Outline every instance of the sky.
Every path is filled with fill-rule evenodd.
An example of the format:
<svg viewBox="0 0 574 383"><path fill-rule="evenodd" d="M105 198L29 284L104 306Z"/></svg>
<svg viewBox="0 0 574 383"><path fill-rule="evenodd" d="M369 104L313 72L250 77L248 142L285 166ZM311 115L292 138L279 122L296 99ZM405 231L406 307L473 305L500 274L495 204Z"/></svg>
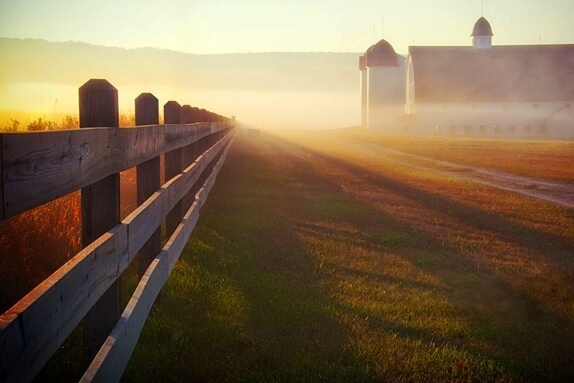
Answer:
<svg viewBox="0 0 574 383"><path fill-rule="evenodd" d="M397 53L406 55L409 45L454 45L471 46L471 29L480 16L488 18L493 30L493 45L548 44L574 44L574 0L195 0L0 0L0 37L41 39L57 42L77 41L110 47L131 48L151 47L195 54L210 54L264 52L351 52L360 54L381 38L388 40ZM353 70L350 76L357 76L357 89L344 93L303 93L296 95L288 91L274 93L221 90L217 92L195 88L177 89L178 101L182 104L197 101L200 106L228 116L237 114L240 119L262 125L281 124L331 127L335 125L350 126L360 120L358 70ZM3 81L2 65L0 61L0 110L8 110L7 121L17 118L22 119L23 125L49 110L51 115L73 113L77 110L77 87L55 83L32 81L17 83ZM151 91L164 103L163 97L175 98L173 89L131 89L120 83L119 96L120 108L129 112L133 107L133 100L141 91ZM17 54L1 52L6 60L18 60ZM67 71L63 57L54 67ZM25 118L19 118L13 111L26 111ZM116 85L121 79L108 79ZM142 87L147 78L142 75Z"/></svg>
<svg viewBox="0 0 574 383"><path fill-rule="evenodd" d="M410 45L468 45L473 24L483 14L490 22L494 31L493 45L574 43L574 0L288 0L81 0L0 0L0 37L40 38L52 41L80 41L93 44L128 48L151 47L200 54L261 52L362 52L382 37L389 41L398 53L406 53Z"/></svg>

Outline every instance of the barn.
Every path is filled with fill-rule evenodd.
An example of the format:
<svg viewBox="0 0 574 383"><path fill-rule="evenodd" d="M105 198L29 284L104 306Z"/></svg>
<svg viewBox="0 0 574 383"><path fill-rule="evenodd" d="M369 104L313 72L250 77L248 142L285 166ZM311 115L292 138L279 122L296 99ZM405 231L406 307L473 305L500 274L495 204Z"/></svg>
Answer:
<svg viewBox="0 0 574 383"><path fill-rule="evenodd" d="M391 133L406 133L479 136L574 138L574 111L572 107L574 100L574 44L492 46L492 29L486 18L480 17L472 29L472 46L410 46L405 62L403 73L395 72L400 79L369 81L368 49L362 59L365 64L367 87L365 96L367 108L363 108L365 126L369 129ZM404 97L401 102L392 99L392 113L381 114L380 110L386 110L385 102L389 104L387 94L398 82L404 85ZM397 117L398 103L402 106L403 114ZM370 110L378 111L371 116ZM365 81L361 73L361 83Z"/></svg>

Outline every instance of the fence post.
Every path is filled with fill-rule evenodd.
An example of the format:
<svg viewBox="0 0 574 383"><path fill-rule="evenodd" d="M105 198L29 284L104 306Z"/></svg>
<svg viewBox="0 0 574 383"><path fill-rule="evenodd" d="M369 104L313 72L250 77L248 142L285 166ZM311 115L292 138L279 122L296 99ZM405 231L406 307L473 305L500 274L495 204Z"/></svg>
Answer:
<svg viewBox="0 0 574 383"><path fill-rule="evenodd" d="M155 192L161 187L160 174L160 160L159 156L147 161L137 166L136 170L137 176L137 202L138 206L142 204ZM146 125L155 125L159 124L159 107L158 100L152 93L141 93L135 100L135 121L137 126ZM138 259L138 274L140 279L144 274L151 262L161 252L161 230L159 226L139 252ZM147 134L143 134L143 140L152 140L155 138ZM149 133L154 134L155 130L153 130ZM158 302L159 296L156 302Z"/></svg>
<svg viewBox="0 0 574 383"><path fill-rule="evenodd" d="M180 118L180 123L185 124L189 124L194 122L194 117L193 108L189 105L186 104L181 107Z"/></svg>
<svg viewBox="0 0 574 383"><path fill-rule="evenodd" d="M181 107L179 103L175 101L168 101L164 106L164 120L165 124L180 124L181 122L180 115L181 111Z"/></svg>
<svg viewBox="0 0 574 383"><path fill-rule="evenodd" d="M115 226L120 222L119 181L119 174L115 173L81 189L82 221L82 247L86 246ZM99 127L117 128L119 124L118 99L117 89L105 79L91 79L79 88L79 110L80 128ZM84 364L89 364L115 325L121 314L120 301L120 282L116 280L87 314L83 321L84 351ZM109 134L110 140L114 140L117 135Z"/></svg>
<svg viewBox="0 0 574 383"><path fill-rule="evenodd" d="M193 110L193 122L202 122L206 120L203 117L203 110L206 110L204 109L200 109L196 106L192 108Z"/></svg>
<svg viewBox="0 0 574 383"><path fill-rule="evenodd" d="M135 122L136 126L149 125L155 125L159 124L159 105L158 100L153 94L149 93L141 93L135 100Z"/></svg>
<svg viewBox="0 0 574 383"><path fill-rule="evenodd" d="M176 175L182 172L183 168L182 159L182 152L181 148L165 153L164 157L165 175L165 179L168 180L172 178ZM183 218L182 205L181 201L179 201L166 217L166 231L167 237L168 239L175 230ZM164 106L164 120L165 124L181 124L181 105L175 101L168 101Z"/></svg>

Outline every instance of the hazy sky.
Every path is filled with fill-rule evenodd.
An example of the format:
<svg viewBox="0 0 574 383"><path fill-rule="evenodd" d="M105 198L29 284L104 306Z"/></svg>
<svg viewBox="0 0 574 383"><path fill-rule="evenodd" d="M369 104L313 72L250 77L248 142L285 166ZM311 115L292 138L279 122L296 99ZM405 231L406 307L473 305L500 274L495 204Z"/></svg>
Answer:
<svg viewBox="0 0 574 383"><path fill-rule="evenodd" d="M407 53L408 45L469 45L472 26L482 13L492 24L494 35L493 44L574 43L574 0L316 0L73 0L0 0L0 37L41 38L52 41L82 41L94 44L132 48L148 46L201 54L214 53L287 51L305 52L310 51L362 52L383 34L399 53Z"/></svg>
<svg viewBox="0 0 574 383"><path fill-rule="evenodd" d="M574 0L192 0L0 0L0 37L39 38L51 41L80 41L92 44L128 48L153 47L200 54L262 52L349 52L362 53L382 36L392 44L397 53L407 54L409 45L471 45L471 30L476 21L482 14L490 21L494 34L493 45L574 43ZM274 93L188 88L174 90L157 86L149 88L143 74L141 86L131 88L122 83L123 78L107 78L119 88L120 109L133 111L133 99L142 91L151 91L163 102L174 97L183 104L193 103L225 115L236 114L241 120L265 126L279 125L325 127L356 125L360 119L359 74L355 59L349 75L357 78L357 90L346 92L313 93L278 91ZM2 82L3 75L0 61L0 110L38 111L22 118L9 114L10 118L22 119L23 126L38 116L77 112L77 87L46 81ZM66 72L66 60L64 55L53 67ZM4 58L17 64L18 55L0 51ZM100 76L96 70L92 76Z"/></svg>

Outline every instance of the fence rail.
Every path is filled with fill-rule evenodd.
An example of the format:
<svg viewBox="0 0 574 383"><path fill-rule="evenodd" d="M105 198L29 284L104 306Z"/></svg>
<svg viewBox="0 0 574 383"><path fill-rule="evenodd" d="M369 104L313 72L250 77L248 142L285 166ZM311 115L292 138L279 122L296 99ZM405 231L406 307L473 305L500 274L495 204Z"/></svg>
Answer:
<svg viewBox="0 0 574 383"><path fill-rule="evenodd" d="M5 219L78 190L82 190L83 226L100 226L101 234L85 244L83 249L0 317L0 381L29 381L34 377L76 327L84 320L84 334L96 339L86 339L85 343L96 342L88 357L91 362L81 381L118 381L124 371L152 305L166 281L199 217L199 212L225 159L234 136L233 122L228 121L159 125L156 120L149 125L130 128L110 127L48 132L0 134L1 175L0 194L1 201L0 218ZM138 188L150 180L159 180L159 156L164 156L166 183L153 188L142 198L140 206L122 221L97 222L109 215L104 209L119 210L119 204L105 205L96 202L97 211L91 211L90 201L98 199L97 192L103 193L119 173L134 167L138 169ZM121 315L119 309L119 278L139 252L143 266L138 286ZM182 117L171 101L164 107L165 121L175 122ZM167 228L167 241L161 249L158 229L165 219ZM88 232L94 229L82 227L83 237ZM119 193L119 188L111 187L111 194ZM111 215L119 217L119 211L113 211ZM111 314L112 322L106 325ZM136 98L136 122L138 111ZM107 182L106 187L97 186Z"/></svg>

